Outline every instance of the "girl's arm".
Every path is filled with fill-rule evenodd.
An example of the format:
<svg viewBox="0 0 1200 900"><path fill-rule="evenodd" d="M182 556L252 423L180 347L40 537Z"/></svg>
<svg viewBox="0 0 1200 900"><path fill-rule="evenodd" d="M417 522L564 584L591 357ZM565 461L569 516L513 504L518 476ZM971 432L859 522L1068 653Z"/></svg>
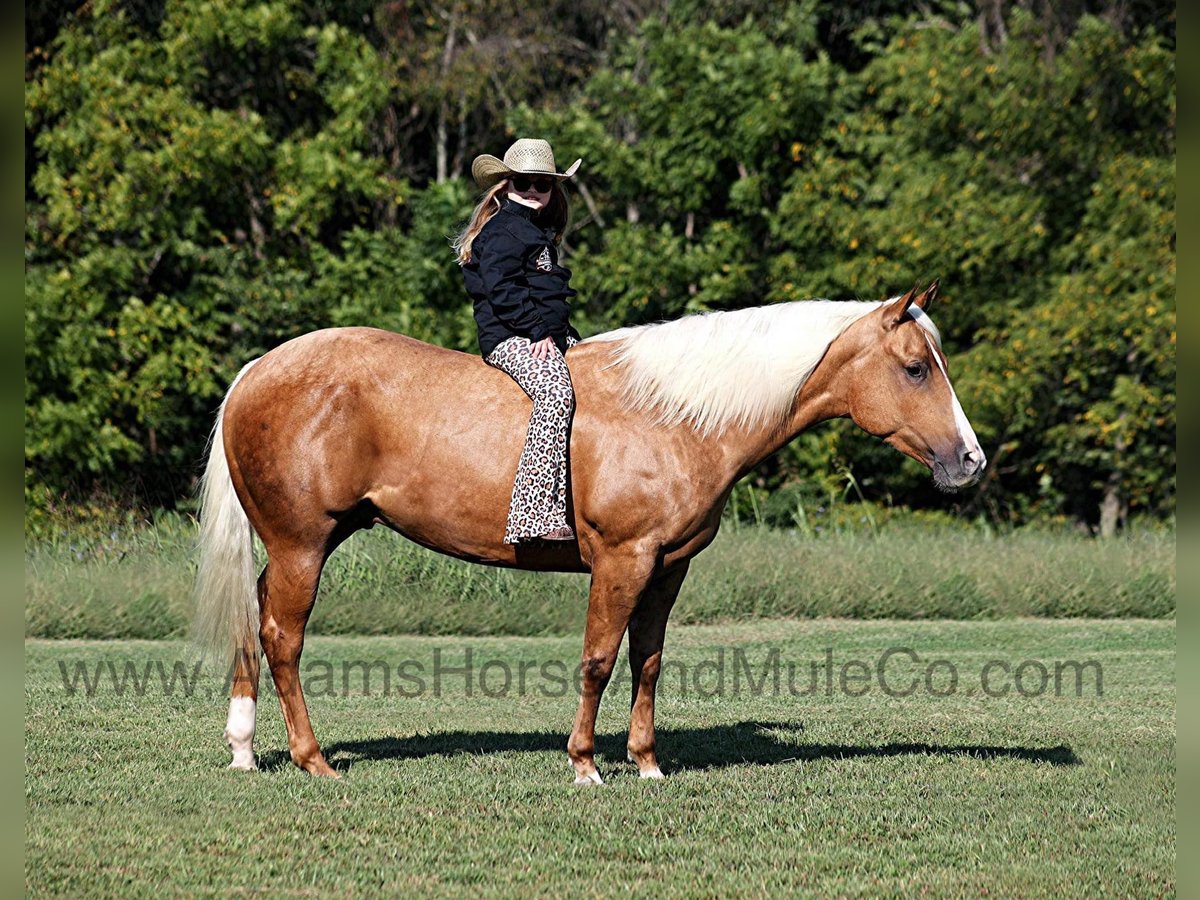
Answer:
<svg viewBox="0 0 1200 900"><path fill-rule="evenodd" d="M530 292L524 278L523 244L505 232L500 232L485 241L480 249L479 272L490 303L498 319L514 332L527 337L535 343L549 336L550 330L538 314L530 299Z"/></svg>

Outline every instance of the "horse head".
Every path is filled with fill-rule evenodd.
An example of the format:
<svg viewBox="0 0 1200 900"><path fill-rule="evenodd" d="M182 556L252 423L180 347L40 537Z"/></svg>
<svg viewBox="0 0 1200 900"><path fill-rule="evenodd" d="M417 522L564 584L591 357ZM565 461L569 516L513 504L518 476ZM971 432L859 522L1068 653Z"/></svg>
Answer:
<svg viewBox="0 0 1200 900"><path fill-rule="evenodd" d="M846 391L850 418L862 429L929 467L940 490L955 491L977 482L986 466L986 458L953 390L938 332L926 312L938 293L937 280L919 294L915 287L903 296L888 301L853 327L862 341L853 368L855 375Z"/></svg>

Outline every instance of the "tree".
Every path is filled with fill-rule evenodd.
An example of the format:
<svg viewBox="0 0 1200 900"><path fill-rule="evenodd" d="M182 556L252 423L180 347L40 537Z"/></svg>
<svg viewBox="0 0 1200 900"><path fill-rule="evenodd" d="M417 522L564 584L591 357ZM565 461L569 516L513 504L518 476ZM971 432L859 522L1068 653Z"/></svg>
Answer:
<svg viewBox="0 0 1200 900"><path fill-rule="evenodd" d="M298 4L284 1L264 4L173 4L153 34L132 23L124 8L103 2L81 9L27 90L26 128L35 135L37 164L27 199L26 266L26 481L60 490L117 474L153 499L168 500L190 480L216 400L240 364L285 337L328 323L329 313L309 291L314 246L336 245L346 228L374 224L378 205L402 203L408 188L365 151L370 124L388 97L389 83L378 52L340 24L309 25L300 20ZM256 92L244 92L233 81L237 72L266 73Z"/></svg>
<svg viewBox="0 0 1200 900"><path fill-rule="evenodd" d="M865 3L663 0L556 2L534 14L505 0L228 0L163 4L103 0L67 15L40 5L27 9L26 108L26 501L106 487L166 504L189 492L219 395L244 362L299 333L328 325L378 325L464 351L476 348L471 308L448 245L477 197L465 171L477 152L501 152L516 135L545 135L566 162L583 156L564 253L580 293L575 319L584 334L693 312L816 297L877 299L940 276L943 300L935 311L961 398L993 462L984 484L963 499L934 495L925 472L852 429L835 425L795 442L752 476L761 488L799 497L831 472L849 473L867 499L980 512L1008 521L1066 515L1110 532L1129 516L1174 511L1174 208L1175 92L1173 7L1157 1L921 7L880 0Z"/></svg>

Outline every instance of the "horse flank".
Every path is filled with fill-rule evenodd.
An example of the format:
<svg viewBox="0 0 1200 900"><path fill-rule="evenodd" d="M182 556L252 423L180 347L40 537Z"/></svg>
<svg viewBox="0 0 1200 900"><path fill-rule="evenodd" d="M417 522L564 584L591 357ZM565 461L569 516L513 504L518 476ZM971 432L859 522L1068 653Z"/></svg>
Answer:
<svg viewBox="0 0 1200 900"><path fill-rule="evenodd" d="M656 424L674 425L687 421L701 434L720 433L730 426L758 428L782 422L791 408L796 395L821 360L831 343L856 321L889 301L836 301L816 300L699 314L667 322L624 328L588 338L589 342L616 342L614 365L623 369L625 399L631 408L657 410ZM936 327L919 309L913 308L914 318L937 339Z"/></svg>

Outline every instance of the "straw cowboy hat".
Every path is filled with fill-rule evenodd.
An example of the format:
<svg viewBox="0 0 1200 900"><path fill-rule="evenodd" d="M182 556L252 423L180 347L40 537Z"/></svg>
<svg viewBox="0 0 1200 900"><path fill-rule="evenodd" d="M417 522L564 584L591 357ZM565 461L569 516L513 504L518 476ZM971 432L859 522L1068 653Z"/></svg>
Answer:
<svg viewBox="0 0 1200 900"><path fill-rule="evenodd" d="M508 148L502 160L487 154L478 156L472 163L472 174L478 186L485 190L513 174L547 175L562 180L573 177L583 161L579 158L563 173L557 173L552 148L546 140L524 138L516 141Z"/></svg>

